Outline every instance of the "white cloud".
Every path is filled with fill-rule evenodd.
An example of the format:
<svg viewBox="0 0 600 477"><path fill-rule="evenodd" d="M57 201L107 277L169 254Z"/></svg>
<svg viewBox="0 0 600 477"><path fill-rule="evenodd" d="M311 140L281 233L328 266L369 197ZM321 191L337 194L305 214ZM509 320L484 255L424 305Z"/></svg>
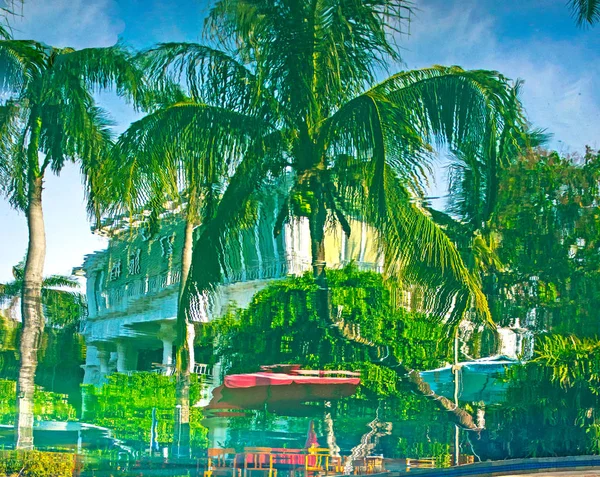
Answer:
<svg viewBox="0 0 600 477"><path fill-rule="evenodd" d="M23 6L22 17L15 18L12 23L15 38L28 39L33 38L53 46L62 47L70 46L76 48L111 46L116 43L125 26L123 22L116 18L117 5L115 0L26 0Z"/></svg>

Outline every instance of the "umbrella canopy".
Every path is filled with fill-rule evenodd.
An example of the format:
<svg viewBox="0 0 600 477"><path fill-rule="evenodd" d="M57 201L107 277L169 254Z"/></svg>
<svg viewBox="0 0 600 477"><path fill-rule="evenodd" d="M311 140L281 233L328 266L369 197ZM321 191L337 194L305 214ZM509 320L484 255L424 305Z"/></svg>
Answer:
<svg viewBox="0 0 600 477"><path fill-rule="evenodd" d="M316 371L313 375L308 375L266 372L230 375L225 377L224 384L214 389L212 398L206 409L263 409L266 405L270 407L280 407L308 402L334 400L353 395L361 381L355 374L351 377L329 377L324 374L329 372Z"/></svg>
<svg viewBox="0 0 600 477"><path fill-rule="evenodd" d="M477 402L482 401L489 405L504 401L508 382L502 377L508 367L519 362L503 356L495 356L458 364L460 371L458 376L459 382L459 400L469 402ZM452 399L454 395L454 389L456 376L452 371L452 366L445 367L420 373L423 379L436 394Z"/></svg>

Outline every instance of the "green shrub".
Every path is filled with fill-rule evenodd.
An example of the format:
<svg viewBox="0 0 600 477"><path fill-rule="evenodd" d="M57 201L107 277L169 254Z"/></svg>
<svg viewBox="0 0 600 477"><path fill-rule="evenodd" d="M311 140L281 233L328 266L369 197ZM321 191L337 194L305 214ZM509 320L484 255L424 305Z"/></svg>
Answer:
<svg viewBox="0 0 600 477"><path fill-rule="evenodd" d="M75 454L32 451L0 451L0 476L40 477L71 477L74 473L77 463Z"/></svg>
<svg viewBox="0 0 600 477"><path fill-rule="evenodd" d="M116 438L149 442L152 422L152 409L156 408L158 422L157 427L157 441L162 444L172 443L175 423L173 419L176 402L175 378L147 372L139 372L130 376L118 373L108 376L108 381L100 388L89 385L84 386L85 412L82 420L101 426L110 428ZM191 406L190 413L191 444L201 446L205 444L207 431L200 423L202 416L201 408ZM197 375L191 375L190 400L192 404L200 399L200 384Z"/></svg>
<svg viewBox="0 0 600 477"><path fill-rule="evenodd" d="M45 391L37 385L34 397L34 414L37 419L44 421L52 420L63 421L75 420L76 414L74 407L69 404L67 395ZM13 424L16 405L16 381L10 380L0 379L0 424Z"/></svg>

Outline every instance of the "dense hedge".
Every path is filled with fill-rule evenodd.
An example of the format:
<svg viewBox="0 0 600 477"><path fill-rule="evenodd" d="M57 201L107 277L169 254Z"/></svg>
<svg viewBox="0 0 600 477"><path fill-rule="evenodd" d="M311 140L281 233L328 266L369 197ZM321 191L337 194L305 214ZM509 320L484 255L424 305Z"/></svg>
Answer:
<svg viewBox="0 0 600 477"><path fill-rule="evenodd" d="M175 389L175 378L147 372L140 372L130 375L116 373L107 377L108 381L100 388L90 385L84 385L85 412L82 420L101 426L110 428L116 438L149 443L152 421L152 409L156 408L158 421L157 428L157 439L160 444L167 444L173 441L174 423L173 419L176 402ZM190 410L190 428L192 445L199 446L206 444L206 428L201 425L202 410L194 406ZM200 383L196 374L191 376L190 399L192 404L200 399Z"/></svg>
<svg viewBox="0 0 600 477"><path fill-rule="evenodd" d="M201 339L205 346L215 345L215 354L228 364L227 372L248 372L257 370L259 365L282 363L296 363L308 368L361 370L363 385L356 397L362 396L364 392L381 397L397 394L398 370L407 368L416 369L435 368L451 358L451 345L446 327L433 317L407 311L394 305L389 287L380 274L360 271L351 265L342 270L328 270L330 318L326 321L317 312L318 286L310 273L300 277L291 277L273 283L255 295L252 302L247 309L232 310L225 316L207 326Z"/></svg>
<svg viewBox="0 0 600 477"><path fill-rule="evenodd" d="M76 419L76 412L73 406L68 403L68 396L61 394L45 391L37 385L34 397L34 414L38 420L47 420L68 421ZM0 379L0 424L13 424L14 420L16 405L16 382L12 380Z"/></svg>
<svg viewBox="0 0 600 477"><path fill-rule="evenodd" d="M0 451L0 476L39 477L70 477L77 473L78 465L75 454L33 451Z"/></svg>

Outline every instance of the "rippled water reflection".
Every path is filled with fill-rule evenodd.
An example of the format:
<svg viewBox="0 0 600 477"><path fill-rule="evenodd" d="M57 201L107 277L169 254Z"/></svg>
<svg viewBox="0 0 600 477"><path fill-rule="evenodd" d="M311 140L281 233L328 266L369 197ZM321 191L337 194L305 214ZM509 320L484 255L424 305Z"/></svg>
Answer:
<svg viewBox="0 0 600 477"><path fill-rule="evenodd" d="M86 471L163 467L193 469L205 468L207 448L231 448L240 453L250 446L302 453L310 445L327 449L330 455L352 456L351 461L374 455L385 455L391 468L403 469L407 459L430 459L439 467L472 462L514 458L597 454L600 450L600 399L592 381L596 357L578 354L580 366L573 370L550 360L521 363L505 357L464 360L459 366L446 365L453 355L453 343L436 323L419 316L391 314L385 309L368 319L379 327L374 331L351 323L354 311L362 306L348 290L333 292L333 300L345 300L350 311L346 322L322 323L298 304L286 287L265 292L272 303L299 311L296 315L286 312L282 321L272 305L266 316L260 300L219 328L202 328L197 335L197 358L213 364L196 367L190 383L190 441L176 431L173 418L182 411L176 404L175 377L155 372L106 373L99 384L82 384L86 348L75 323L46 329L40 351L36 382L34 441L37 449L76 452L84 456ZM221 362L226 375L256 373L261 364L285 361L303 364L304 371L283 366L275 371L301 375L318 383L340 374L336 379L353 379L349 369L361 372L361 384L340 392L302 385L268 386L250 400L233 399L229 391L215 391L222 377L207 372ZM14 439L15 382L18 374L17 347L20 328L5 319L2 323L0 358L0 446L11 449ZM482 335L476 350L480 356L493 347ZM269 346L256 340L259 335ZM319 374L314 369L330 370Z"/></svg>
<svg viewBox="0 0 600 477"><path fill-rule="evenodd" d="M250 446L295 449L304 449L312 422L319 447L339 448L341 455L364 455L381 454L390 458L435 458L440 466L452 465L458 452L461 462L534 456L586 454L598 452L598 395L584 385L566 390L550 379L549 370L538 365L503 365L465 367L458 387L460 408L469 413L483 430L468 430L455 413L444 408L436 398L444 394L452 400L455 389L445 371L424 374L436 395L426 396L406 378L399 386L397 396L380 399L366 399L356 396L335 401L301 405L273 412L268 409L229 413L197 410L193 420L191 457L202 457L207 446L241 449ZM60 394L40 390L36 406L35 440L37 448L74 450L115 462L137 460L149 452L153 424L156 444L154 456L170 452L174 392L172 378L147 373L136 376L112 376L104 394L84 387L83 413L75 404L81 400L81 389L73 384L76 380L69 373L60 372ZM10 378L0 381L2 397L0 438L4 447L12 444L11 416L14 387ZM40 380L51 382L50 369L44 369ZM152 407L158 410L153 421Z"/></svg>

